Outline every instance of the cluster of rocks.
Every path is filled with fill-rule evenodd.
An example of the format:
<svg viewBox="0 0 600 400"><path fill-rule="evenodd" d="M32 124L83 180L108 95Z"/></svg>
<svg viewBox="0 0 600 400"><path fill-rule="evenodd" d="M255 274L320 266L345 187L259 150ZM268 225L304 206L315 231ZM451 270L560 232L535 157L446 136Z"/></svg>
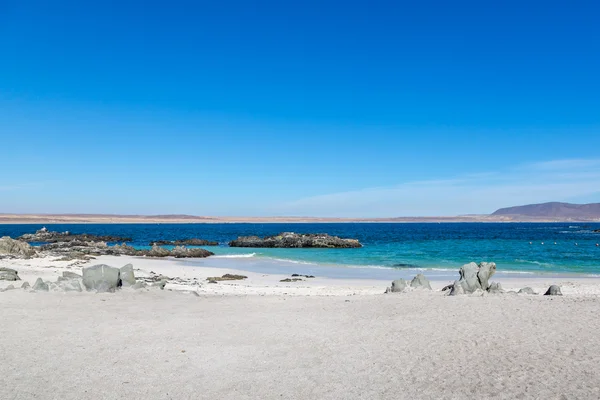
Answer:
<svg viewBox="0 0 600 400"><path fill-rule="evenodd" d="M410 283L403 279L394 280L391 284L391 286L386 289L385 293L399 293L407 291L409 287L413 289L421 289L432 290L429 280L422 274L417 274Z"/></svg>
<svg viewBox="0 0 600 400"><path fill-rule="evenodd" d="M460 279L442 289L442 291L448 291L449 296L454 296L464 294L500 294L505 293L500 283L492 282L489 281L496 271L496 264L483 262L478 264L474 263L467 264L459 269ZM423 274L419 274L409 283L403 279L394 280L389 288L387 288L385 293L399 293L407 291L409 287L413 289L418 288L432 290L429 280ZM551 285L544 295L552 295L550 296L562 295L560 287L556 285ZM529 287L525 287L516 292L509 292L509 293L533 295L539 294Z"/></svg>
<svg viewBox="0 0 600 400"><path fill-rule="evenodd" d="M153 245L150 250L135 250L135 253L130 255L146 256L149 257L164 257L187 258L204 258L210 256L215 254L205 249L199 248L189 248L182 246L177 246L171 250L166 249L157 245Z"/></svg>
<svg viewBox="0 0 600 400"><path fill-rule="evenodd" d="M28 259L36 256L37 254L36 250L31 246L27 243L22 242L11 238L7 236L3 236L5 237L0 238L0 256L12 258L16 258L15 257Z"/></svg>
<svg viewBox="0 0 600 400"><path fill-rule="evenodd" d="M219 243L215 241L211 241L195 238L191 238L193 239L173 240L175 241L163 240L154 241L149 244L151 246L163 246L167 245L176 246L217 246Z"/></svg>
<svg viewBox="0 0 600 400"><path fill-rule="evenodd" d="M209 277L205 279L210 283L216 283L220 281L224 281L243 280L248 278L248 277L244 275L230 274L225 274L220 277Z"/></svg>
<svg viewBox="0 0 600 400"><path fill-rule="evenodd" d="M327 234L301 234L290 232L285 232L278 235L261 238L257 236L242 236L230 242L228 246L235 247L266 248L359 248L363 246L357 239L343 239L336 236L331 236Z"/></svg>
<svg viewBox="0 0 600 400"><path fill-rule="evenodd" d="M25 234L17 238L17 240L32 243L32 242L43 243L72 242L70 241L85 242L131 242L133 238L108 235L101 236L89 234L73 234L67 231L63 232L53 232L44 227L33 234Z"/></svg>

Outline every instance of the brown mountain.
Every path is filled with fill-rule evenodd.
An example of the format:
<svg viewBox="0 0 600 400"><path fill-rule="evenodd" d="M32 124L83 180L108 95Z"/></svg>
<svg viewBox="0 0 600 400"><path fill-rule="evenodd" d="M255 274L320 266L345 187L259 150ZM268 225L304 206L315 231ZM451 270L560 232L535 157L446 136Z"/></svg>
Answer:
<svg viewBox="0 0 600 400"><path fill-rule="evenodd" d="M573 219L580 219L585 220L596 219L600 219L600 203L581 204L577 204L554 202L548 202L550 203L534 204L504 208L499 209L490 215L495 216L512 216L542 218Z"/></svg>

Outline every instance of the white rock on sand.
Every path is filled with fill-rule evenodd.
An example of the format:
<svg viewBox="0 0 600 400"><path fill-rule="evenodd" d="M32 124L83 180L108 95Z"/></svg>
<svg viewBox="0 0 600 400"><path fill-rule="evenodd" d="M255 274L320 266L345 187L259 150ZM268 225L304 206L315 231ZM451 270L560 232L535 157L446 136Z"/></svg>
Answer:
<svg viewBox="0 0 600 400"><path fill-rule="evenodd" d="M600 332L598 281L594 279L562 283L563 297L520 295L516 294L448 297L438 291L447 282L433 283L434 291L416 290L395 294L382 294L389 282L350 282L317 278L293 284L279 283L279 276L246 273L248 280L196 285L192 282L234 271L196 267L182 267L177 261L103 257L93 261L119 267L132 262L139 277L152 271L172 277L178 276L193 284L167 285L166 290L123 290L116 293L37 292L14 290L0 293L0 361L0 399L332 399L438 398L445 399L486 398L512 399L517 398L600 398ZM48 260L2 260L1 266L16 268L23 281L35 282L35 277L61 273L67 267ZM542 294L551 282L539 278L501 282L505 289L529 286ZM199 297L167 289L196 289Z"/></svg>

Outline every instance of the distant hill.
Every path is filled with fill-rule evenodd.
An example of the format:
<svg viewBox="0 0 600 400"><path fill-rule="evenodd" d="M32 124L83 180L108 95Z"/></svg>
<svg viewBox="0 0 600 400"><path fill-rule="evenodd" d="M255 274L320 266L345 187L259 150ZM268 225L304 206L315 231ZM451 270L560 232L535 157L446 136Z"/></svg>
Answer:
<svg viewBox="0 0 600 400"><path fill-rule="evenodd" d="M554 202L548 202L550 203L534 204L504 208L499 209L490 215L495 216L515 216L541 218L574 219L580 219L587 220L600 218L600 203L582 204L577 204Z"/></svg>

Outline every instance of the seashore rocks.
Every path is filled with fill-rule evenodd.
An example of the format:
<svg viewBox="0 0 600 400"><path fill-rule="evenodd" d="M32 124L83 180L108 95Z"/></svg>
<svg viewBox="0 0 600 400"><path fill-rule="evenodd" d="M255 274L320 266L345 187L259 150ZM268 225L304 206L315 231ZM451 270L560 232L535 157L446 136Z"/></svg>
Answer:
<svg viewBox="0 0 600 400"><path fill-rule="evenodd" d="M410 285L412 288L416 288L432 290L431 285L428 279L422 274L417 274L413 280L412 280Z"/></svg>
<svg viewBox="0 0 600 400"><path fill-rule="evenodd" d="M122 284L123 288L124 287L132 286L136 284L136 279L134 273L133 266L132 264L128 264L120 268L120 277Z"/></svg>
<svg viewBox="0 0 600 400"><path fill-rule="evenodd" d="M229 243L229 247L271 248L359 248L363 246L357 239L344 239L326 234L301 234L290 232L285 232L278 235L261 238L257 236L245 236L239 237Z"/></svg>
<svg viewBox="0 0 600 400"><path fill-rule="evenodd" d="M562 293L560 287L557 285L551 285L548 289L544 295L547 296L562 296Z"/></svg>
<svg viewBox="0 0 600 400"><path fill-rule="evenodd" d="M538 294L530 287L525 287L521 289L520 289L518 293L519 294L536 295Z"/></svg>
<svg viewBox="0 0 600 400"><path fill-rule="evenodd" d="M9 268L2 267L1 269L0 267L0 280L11 281L15 281L20 280L18 273L16 270Z"/></svg>
<svg viewBox="0 0 600 400"><path fill-rule="evenodd" d="M35 249L28 244L11 238L7 236L3 236L5 237L0 238L0 255L5 255L17 257L28 258L35 257L36 253Z"/></svg>
<svg viewBox="0 0 600 400"><path fill-rule="evenodd" d="M41 279L43 278L38 278L34 284L32 288L33 290L38 291L49 291L49 286Z"/></svg>
<svg viewBox="0 0 600 400"><path fill-rule="evenodd" d="M406 290L407 286L407 282L403 279L397 279L392 282L391 287L387 288L385 293L398 293L403 292Z"/></svg>
<svg viewBox="0 0 600 400"><path fill-rule="evenodd" d="M185 239L171 241L167 240L162 240L154 241L149 244L151 246L157 245L158 246L168 245L177 246L217 246L219 242L195 238Z"/></svg>
<svg viewBox="0 0 600 400"><path fill-rule="evenodd" d="M99 264L92 266L83 268L83 284L88 291L95 290L99 293L108 292L114 292L117 288L121 287L120 270L116 268L103 264Z"/></svg>
<svg viewBox="0 0 600 400"><path fill-rule="evenodd" d="M460 275L460 279L453 284L450 288L450 295L468 294L472 294L479 290L484 291L488 291L490 288L489 280L496 270L496 263L491 263L483 262L479 264L472 262L461 267L459 271ZM503 289L493 286L492 289L494 293L497 293Z"/></svg>
<svg viewBox="0 0 600 400"><path fill-rule="evenodd" d="M101 235L103 236L88 234L73 234L67 231L65 232L53 232L44 227L33 234L25 234L17 238L17 240L25 242L51 243L76 241L81 242L131 242L133 238L108 235Z"/></svg>
<svg viewBox="0 0 600 400"><path fill-rule="evenodd" d="M225 274L220 277L210 277L206 278L207 281L212 282L224 281L241 280L247 279L248 277L243 275L229 274Z"/></svg>

